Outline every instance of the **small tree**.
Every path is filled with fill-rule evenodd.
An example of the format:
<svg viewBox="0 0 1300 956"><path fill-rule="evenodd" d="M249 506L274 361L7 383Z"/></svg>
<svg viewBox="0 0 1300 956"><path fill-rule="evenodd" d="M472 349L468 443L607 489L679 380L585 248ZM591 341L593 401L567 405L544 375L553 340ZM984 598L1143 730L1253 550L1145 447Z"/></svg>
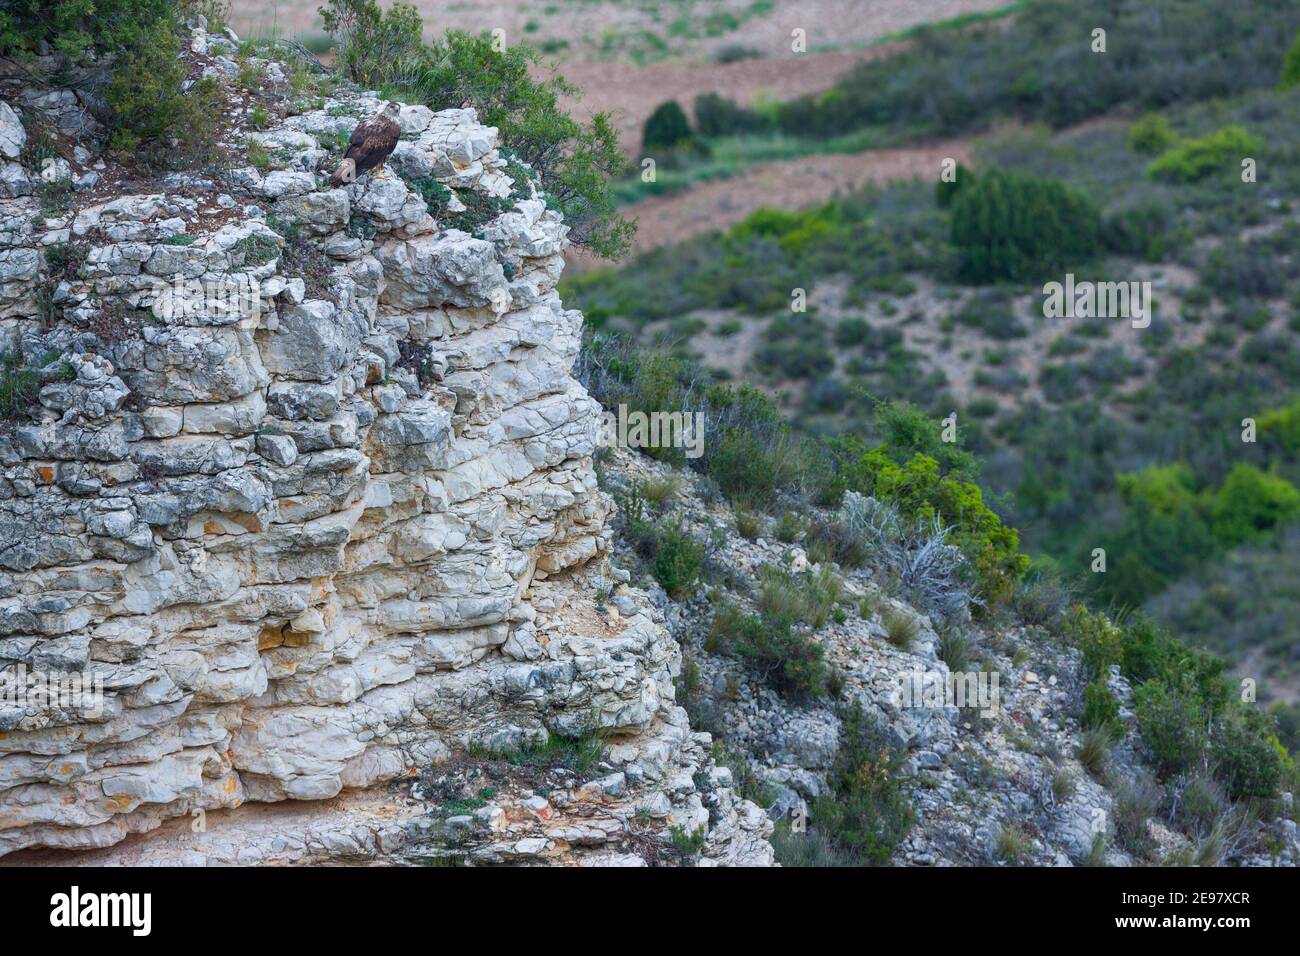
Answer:
<svg viewBox="0 0 1300 956"><path fill-rule="evenodd" d="M659 149L670 149L689 142L693 138L689 122L681 106L674 100L670 100L657 107L644 124L643 137L643 145L646 150Z"/></svg>
<svg viewBox="0 0 1300 956"><path fill-rule="evenodd" d="M953 202L951 237L962 256L961 268L966 278L979 283L1005 279L1031 282L1073 263L1088 260L1098 249L1099 217L1096 209L1085 195L1056 181L994 168L958 192Z"/></svg>
<svg viewBox="0 0 1300 956"><path fill-rule="evenodd" d="M1213 534L1216 540L1225 547L1232 547L1256 538L1300 513L1300 492L1284 478L1264 471L1245 463L1237 463L1214 498Z"/></svg>
<svg viewBox="0 0 1300 956"><path fill-rule="evenodd" d="M1158 113L1150 113L1135 122L1129 129L1128 146L1136 152L1151 155L1158 155L1176 143L1178 138L1165 116Z"/></svg>
<svg viewBox="0 0 1300 956"><path fill-rule="evenodd" d="M338 41L338 69L350 79L367 88L378 87L390 81L395 71L420 54L422 46L422 19L414 6L398 0L386 11L381 11L375 0L330 0L328 5L318 9L326 31Z"/></svg>
<svg viewBox="0 0 1300 956"><path fill-rule="evenodd" d="M220 104L216 81L203 78L187 85L190 70L180 57L177 29L192 5L173 0L12 0L0 8L0 57L29 63L46 50L55 56L41 62L47 73L40 81L51 86L76 90L90 105L92 112L108 126L110 145L124 157L152 166L173 168L205 162L215 156L216 126Z"/></svg>

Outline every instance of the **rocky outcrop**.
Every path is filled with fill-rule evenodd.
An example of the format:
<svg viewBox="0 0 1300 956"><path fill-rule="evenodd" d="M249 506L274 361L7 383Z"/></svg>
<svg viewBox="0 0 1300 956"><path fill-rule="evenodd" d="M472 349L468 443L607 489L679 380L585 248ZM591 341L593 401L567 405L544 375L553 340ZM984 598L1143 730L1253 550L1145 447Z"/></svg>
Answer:
<svg viewBox="0 0 1300 956"><path fill-rule="evenodd" d="M608 504L592 473L598 407L570 375L583 319L556 295L567 229L530 182L509 176L493 130L469 111L402 107L403 139L390 164L342 190L324 189L322 143L380 105L373 97L343 95L248 137L270 157L269 168L238 167L217 178L172 176L146 189L79 188L70 209L42 214L19 159L29 105L0 113L0 330L4 349L41 380L37 407L0 437L0 665L9 673L78 674L102 683L101 707L29 699L0 704L0 854L29 847L102 848L178 816L197 818L253 802L322 801L448 767L468 753L493 756L558 736L601 741L596 786L577 778L546 786L549 799L500 778L473 815L449 829L411 811L412 828L369 827L370 835L267 846L221 837L249 862L442 852L450 839L469 860L639 860L638 842L665 843L671 828L705 837L691 858L732 864L770 862L767 819L738 798L673 699L680 655L659 614L638 598L623 615L596 612L597 597L623 587L608 562ZM482 223L457 217L458 200L432 210L413 181L489 198L503 211ZM218 76L226 71L220 38L200 38ZM196 853L145 855L190 863Z"/></svg>

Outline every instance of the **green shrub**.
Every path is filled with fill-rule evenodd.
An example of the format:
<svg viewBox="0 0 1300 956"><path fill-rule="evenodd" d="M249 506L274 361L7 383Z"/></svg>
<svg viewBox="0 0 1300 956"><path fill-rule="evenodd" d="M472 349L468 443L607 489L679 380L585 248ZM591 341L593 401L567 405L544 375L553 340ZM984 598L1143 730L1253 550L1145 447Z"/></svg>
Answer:
<svg viewBox="0 0 1300 956"><path fill-rule="evenodd" d="M1084 708L1082 718L1082 726L1087 729L1108 729L1114 732L1121 728L1119 701L1103 680L1095 680L1084 687Z"/></svg>
<svg viewBox="0 0 1300 956"><path fill-rule="evenodd" d="M1227 812L1229 805L1227 796L1221 785L1208 775L1196 774L1187 779L1183 786L1178 804L1177 820L1185 832L1198 835L1208 833Z"/></svg>
<svg viewBox="0 0 1300 956"><path fill-rule="evenodd" d="M1286 774L1293 766L1289 757L1277 738L1274 721L1267 715L1248 707L1238 707L1229 713L1215 728L1210 750L1215 777L1222 782L1233 800L1251 797L1272 798L1278 794Z"/></svg>
<svg viewBox="0 0 1300 956"><path fill-rule="evenodd" d="M975 181L976 174L963 164L958 163L955 168L953 180L949 182L942 179L935 185L935 197L937 205L942 209L950 208L958 195Z"/></svg>
<svg viewBox="0 0 1300 956"><path fill-rule="evenodd" d="M768 564L760 570L760 586L756 601L756 605L761 613L767 617L787 621L792 624L800 622L804 616L804 596L797 577Z"/></svg>
<svg viewBox="0 0 1300 956"><path fill-rule="evenodd" d="M581 775L587 774L601 759L605 747L600 737L594 734L571 736L551 733L543 740L531 740L517 747L491 751L483 751L471 748L471 754L495 757L516 765L544 768L562 768Z"/></svg>
<svg viewBox="0 0 1300 956"><path fill-rule="evenodd" d="M703 849L706 836L706 827L702 826L692 831L688 831L685 826L673 825L670 829L670 842L675 852L684 857L690 857L697 856Z"/></svg>
<svg viewBox="0 0 1300 956"><path fill-rule="evenodd" d="M889 744L887 731L873 723L857 702L841 711L842 730L840 746L828 778L831 792L814 802L811 814L812 830L828 837L837 848L853 857L858 865L882 865L888 863L895 849L907 835L915 820L915 815L903 790L899 776L901 757Z"/></svg>
<svg viewBox="0 0 1300 956"><path fill-rule="evenodd" d="M1285 406L1271 410L1259 416L1257 423L1257 432L1260 439L1276 443L1280 450L1288 456L1300 455L1300 397Z"/></svg>
<svg viewBox="0 0 1300 956"><path fill-rule="evenodd" d="M1028 576L1016 583L1012 599L1012 605L1018 620L1028 625L1049 627L1055 625L1062 617L1071 603L1071 590L1051 568L1030 569Z"/></svg>
<svg viewBox="0 0 1300 956"><path fill-rule="evenodd" d="M711 457L709 473L726 495L755 509L765 508L774 497L777 487L776 465L767 449L755 435L747 431L735 429L722 436L719 447Z"/></svg>
<svg viewBox="0 0 1300 956"><path fill-rule="evenodd" d="M1202 137L1180 140L1147 165L1147 172L1152 178L1177 182L1193 182L1230 167L1236 168L1244 157L1257 156L1263 144L1259 138L1252 135L1239 125L1228 125Z"/></svg>
<svg viewBox="0 0 1300 956"><path fill-rule="evenodd" d="M394 68L418 59L422 51L422 19L416 7L398 0L387 10L381 10L375 0L329 0L319 11L324 28L338 41L337 64L343 74L364 88L378 88L391 79Z"/></svg>
<svg viewBox="0 0 1300 956"><path fill-rule="evenodd" d="M764 617L793 624L807 624L815 630L825 626L842 593L842 582L832 569L824 566L815 572L809 571L801 575L791 574L777 567L767 565L760 570L760 589L755 603Z"/></svg>
<svg viewBox="0 0 1300 956"><path fill-rule="evenodd" d="M1029 558L1019 552L1018 534L984 503L981 491L976 483L956 477L959 472L942 474L938 460L919 452L900 465L893 456L897 453L892 446L881 446L859 454L862 443L847 439L834 444L839 459L840 477L847 488L894 504L906 519L928 523L937 517L953 530L952 540L971 562L984 602L995 605L1010 598L1013 583L1029 567Z"/></svg>
<svg viewBox="0 0 1300 956"><path fill-rule="evenodd" d="M665 505L680 492L682 485L681 479L676 475L670 473L649 478L641 482L638 488L638 493L644 500L657 507Z"/></svg>
<svg viewBox="0 0 1300 956"><path fill-rule="evenodd" d="M1104 776L1108 765L1112 741L1112 736L1108 729L1094 729L1086 729L1082 734L1075 754L1082 766L1094 777L1100 779Z"/></svg>
<svg viewBox="0 0 1300 956"><path fill-rule="evenodd" d="M798 625L806 624L814 628L824 625L839 594L837 579L824 575L797 578L769 566L762 572L762 584L757 600L760 614L747 613L734 603L726 602L716 607L705 649L732 655L744 660L760 679L786 697L802 700L826 694L830 675L824 661L824 648L814 637L798 629Z"/></svg>
<svg viewBox="0 0 1300 956"><path fill-rule="evenodd" d="M1149 856L1155 845L1147 822L1159 810L1159 790L1149 778L1140 778L1119 787L1113 806L1113 812L1116 835L1119 845L1130 853L1143 858Z"/></svg>
<svg viewBox="0 0 1300 956"><path fill-rule="evenodd" d="M770 839L777 863L786 868L813 868L817 869L851 867L858 866L856 856L845 852L823 831L814 828L801 833L793 832L788 822L779 820Z"/></svg>
<svg viewBox="0 0 1300 956"><path fill-rule="evenodd" d="M827 672L823 645L808 634L797 630L788 619L767 615L746 617L733 645L733 652L753 669L761 679L782 695L795 700L802 700L823 695L826 691Z"/></svg>
<svg viewBox="0 0 1300 956"><path fill-rule="evenodd" d="M1082 605L1074 605L1067 614L1064 629L1067 639L1081 650L1084 677L1090 682L1104 681L1110 667L1122 661L1124 650L1122 630L1114 625L1104 614L1091 612Z"/></svg>
<svg viewBox="0 0 1300 956"><path fill-rule="evenodd" d="M683 109L675 100L669 100L659 105L646 120L643 131L643 146L646 150L671 149L691 141L692 133L689 122Z"/></svg>
<svg viewBox="0 0 1300 956"><path fill-rule="evenodd" d="M48 45L59 57L52 76L40 78L43 84L57 87L76 74L80 89L101 96L107 112L111 146L125 158L135 159L150 167L173 168L202 165L215 159L221 101L215 80L199 79L182 88L189 78L187 66L179 57L177 0L23 0L13 0L0 14L0 56L29 59ZM87 69L92 60L98 62L96 69Z"/></svg>
<svg viewBox="0 0 1300 956"><path fill-rule="evenodd" d="M1094 576L1094 585L1102 598L1119 604L1135 606L1210 556L1215 546L1204 499L1195 489L1195 480L1190 468L1181 462L1118 475L1116 482L1124 510L1120 528L1100 541L1114 562L1108 573Z"/></svg>
<svg viewBox="0 0 1300 956"><path fill-rule="evenodd" d="M1237 463L1215 496L1213 506L1213 535L1223 547L1231 547L1254 539L1300 514L1300 491L1282 477L1264 472L1249 464Z"/></svg>
<svg viewBox="0 0 1300 956"><path fill-rule="evenodd" d="M737 533L747 540L754 541L763 534L763 523L762 516L753 512L742 512L737 513L735 517Z"/></svg>
<svg viewBox="0 0 1300 956"><path fill-rule="evenodd" d="M1010 864L1018 866L1028 862L1032 851L1033 841L1031 836L1014 822L1004 822L1000 827L998 839L998 854L1000 858Z"/></svg>
<svg viewBox="0 0 1300 956"><path fill-rule="evenodd" d="M815 630L822 628L835 616L838 604L843 593L843 581L828 564L823 564L815 571L805 572L802 578L804 601L802 620Z"/></svg>
<svg viewBox="0 0 1300 956"><path fill-rule="evenodd" d="M946 628L940 635L939 645L936 649L938 658L946 664L951 672L957 673L967 671L972 663L970 643L966 635L962 632L954 628Z"/></svg>
<svg viewBox="0 0 1300 956"><path fill-rule="evenodd" d="M1099 220L1097 210L1084 195L1056 181L995 168L980 175L970 186L959 191L952 206L951 241L961 254L961 270L967 280L983 283L1002 279L1036 281L1069 265L1085 262L1098 251Z"/></svg>
<svg viewBox="0 0 1300 956"><path fill-rule="evenodd" d="M160 23L170 24L174 21L175 0L96 0L93 4L87 0L9 0L0 12L0 56L30 57L46 45L71 64L85 64L106 54L116 55L128 50L136 50L154 40L153 28Z"/></svg>
<svg viewBox="0 0 1300 956"><path fill-rule="evenodd" d="M914 645L919 633L919 624L914 616L891 607L885 613L882 622L885 628L888 641L894 646L902 650L911 650Z"/></svg>
<svg viewBox="0 0 1300 956"><path fill-rule="evenodd" d="M215 161L222 101L217 82L209 77L196 80L183 90L188 73L186 64L179 57L179 44L169 25L161 23L141 45L125 53L103 93L111 114L110 146L122 156L136 158L153 167L172 168L201 165Z"/></svg>
<svg viewBox="0 0 1300 956"><path fill-rule="evenodd" d="M0 420L8 420L27 415L37 405L37 397L42 385L41 369L24 365L19 354L0 352Z"/></svg>
<svg viewBox="0 0 1300 956"><path fill-rule="evenodd" d="M1118 205L1108 209L1101 223L1100 238L1103 246L1109 251L1153 261L1164 259L1170 247L1170 235L1175 219L1175 212L1171 203L1161 197L1144 197L1135 201Z"/></svg>
<svg viewBox="0 0 1300 956"><path fill-rule="evenodd" d="M846 568L862 567L870 555L862 536L842 521L817 519L810 523L807 533L808 550L810 561L816 555L816 561L830 560Z"/></svg>
<svg viewBox="0 0 1300 956"><path fill-rule="evenodd" d="M1128 140L1129 147L1136 152L1153 155L1162 153L1174 144L1179 139L1165 116L1158 113L1148 114L1132 124L1129 131Z"/></svg>
<svg viewBox="0 0 1300 956"><path fill-rule="evenodd" d="M1286 54L1279 83L1280 88L1288 89L1300 83L1300 34L1297 34L1294 41Z"/></svg>
<svg viewBox="0 0 1300 956"><path fill-rule="evenodd" d="M228 20L231 10L231 0L176 0L176 14L181 23L202 15L206 21L207 32L218 35L228 27Z"/></svg>
<svg viewBox="0 0 1300 956"><path fill-rule="evenodd" d="M714 93L707 93L697 96L694 102L694 114L698 131L701 136L716 137L738 135L747 135L769 131L773 125L772 117L759 111L740 106L733 101Z"/></svg>
<svg viewBox="0 0 1300 956"><path fill-rule="evenodd" d="M1211 714L1190 681L1185 679L1173 686L1162 680L1150 680L1136 689L1134 695L1137 722L1144 745L1157 770L1162 776L1175 774L1194 769L1201 764L1206 750L1208 727Z"/></svg>
<svg viewBox="0 0 1300 956"><path fill-rule="evenodd" d="M408 180L408 184L418 193L425 202L431 214L441 219L453 195L451 190L432 176L427 176Z"/></svg>
<svg viewBox="0 0 1300 956"><path fill-rule="evenodd" d="M690 596L695 590L704 561L705 553L704 545L697 540L676 521L665 525L658 533L656 539L656 551L653 563L653 574L671 598L678 600Z"/></svg>
<svg viewBox="0 0 1300 956"><path fill-rule="evenodd" d="M807 523L801 516L792 511L785 511L775 525L775 536L779 542L788 544L796 542L806 533Z"/></svg>
<svg viewBox="0 0 1300 956"><path fill-rule="evenodd" d="M738 604L729 600L724 600L715 607L708 634L705 639L705 649L711 653L733 654L736 640L752 625L750 620L757 621L757 617L748 613Z"/></svg>

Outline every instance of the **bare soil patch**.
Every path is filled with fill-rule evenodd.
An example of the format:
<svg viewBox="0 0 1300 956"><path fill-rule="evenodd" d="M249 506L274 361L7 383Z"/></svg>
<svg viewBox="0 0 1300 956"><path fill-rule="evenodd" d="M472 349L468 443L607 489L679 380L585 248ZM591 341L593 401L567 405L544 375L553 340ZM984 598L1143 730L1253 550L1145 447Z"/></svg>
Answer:
<svg viewBox="0 0 1300 956"><path fill-rule="evenodd" d="M942 160L949 157L970 164L970 142L963 138L914 147L864 151L859 153L816 155L780 162L762 164L739 176L702 183L684 191L651 198L624 208L623 215L640 220L634 251L641 252L717 229L726 229L760 207L795 209L814 205L866 185L917 178L937 180ZM602 264L587 255L570 250L569 265L580 270Z"/></svg>

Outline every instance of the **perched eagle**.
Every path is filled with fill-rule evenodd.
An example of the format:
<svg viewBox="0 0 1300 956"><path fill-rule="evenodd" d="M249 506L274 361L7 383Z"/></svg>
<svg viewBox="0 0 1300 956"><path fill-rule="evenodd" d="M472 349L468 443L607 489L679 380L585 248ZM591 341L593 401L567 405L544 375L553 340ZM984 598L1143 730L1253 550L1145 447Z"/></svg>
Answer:
<svg viewBox="0 0 1300 956"><path fill-rule="evenodd" d="M359 123L351 135L345 157L330 178L329 183L332 189L353 182L360 175L380 166L392 152L398 141L401 130L398 121L400 109L396 102L389 102L381 112Z"/></svg>

